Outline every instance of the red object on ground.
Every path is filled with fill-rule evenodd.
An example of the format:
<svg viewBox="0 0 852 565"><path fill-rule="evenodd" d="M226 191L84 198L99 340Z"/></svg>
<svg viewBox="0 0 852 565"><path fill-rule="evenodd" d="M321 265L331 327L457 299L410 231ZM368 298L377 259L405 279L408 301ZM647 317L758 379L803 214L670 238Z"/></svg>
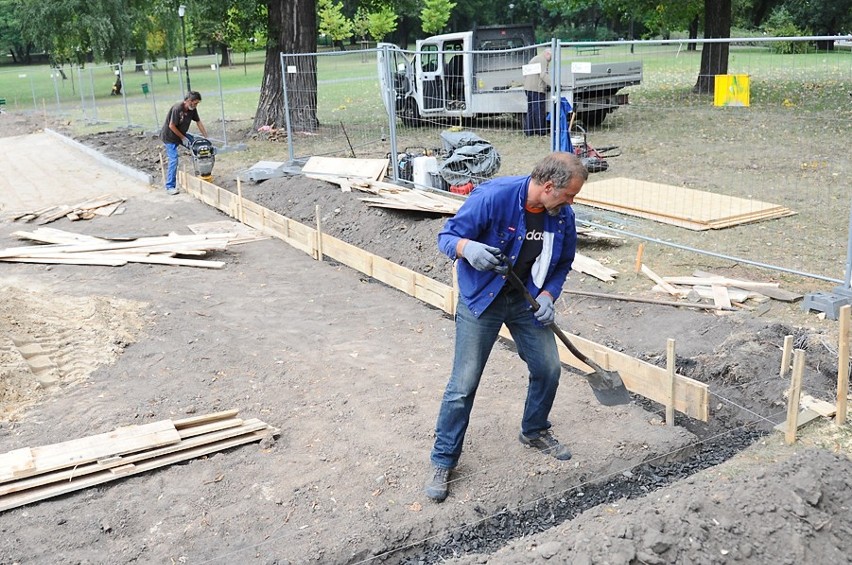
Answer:
<svg viewBox="0 0 852 565"><path fill-rule="evenodd" d="M470 194L474 187L472 180L462 185L450 185L450 192L455 194L466 195Z"/></svg>

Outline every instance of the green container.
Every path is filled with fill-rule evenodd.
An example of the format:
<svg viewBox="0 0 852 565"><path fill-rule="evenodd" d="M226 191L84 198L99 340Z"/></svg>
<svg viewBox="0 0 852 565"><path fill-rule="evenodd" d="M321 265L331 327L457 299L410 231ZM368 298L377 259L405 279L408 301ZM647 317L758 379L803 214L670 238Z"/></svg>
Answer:
<svg viewBox="0 0 852 565"><path fill-rule="evenodd" d="M149 87L148 83L143 83L142 82L141 87L143 94L147 96L147 95L149 92Z"/></svg>

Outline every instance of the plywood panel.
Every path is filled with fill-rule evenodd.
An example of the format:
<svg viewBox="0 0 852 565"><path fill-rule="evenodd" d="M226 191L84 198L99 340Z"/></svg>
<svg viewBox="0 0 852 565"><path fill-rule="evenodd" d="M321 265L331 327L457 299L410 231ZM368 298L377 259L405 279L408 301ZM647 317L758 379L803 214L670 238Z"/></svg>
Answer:
<svg viewBox="0 0 852 565"><path fill-rule="evenodd" d="M695 230L716 229L749 222L792 215L794 211L780 205L698 190L624 178L612 178L587 183L575 200L582 204L646 218Z"/></svg>
<svg viewBox="0 0 852 565"><path fill-rule="evenodd" d="M302 174L321 179L323 175L366 178L373 180L379 180L384 177L385 170L389 162L385 159L361 159L341 158L321 157L315 156L308 159L302 169Z"/></svg>

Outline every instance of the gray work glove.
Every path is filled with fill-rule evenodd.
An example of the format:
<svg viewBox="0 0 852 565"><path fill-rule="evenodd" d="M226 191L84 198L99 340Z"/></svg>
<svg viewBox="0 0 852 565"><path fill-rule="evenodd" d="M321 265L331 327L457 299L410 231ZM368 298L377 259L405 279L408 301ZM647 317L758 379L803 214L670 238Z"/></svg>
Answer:
<svg viewBox="0 0 852 565"><path fill-rule="evenodd" d="M536 320L543 325L549 325L553 323L555 319L555 312L553 300L548 293L542 293L535 299L538 304L538 308L534 313Z"/></svg>
<svg viewBox="0 0 852 565"><path fill-rule="evenodd" d="M468 262L472 266L479 271L486 271L495 270L500 273L505 273L507 268L501 259L502 253L498 248L492 247L476 241L468 240L462 249L463 256Z"/></svg>
<svg viewBox="0 0 852 565"><path fill-rule="evenodd" d="M188 137L184 137L182 140L182 145L188 149L192 148L191 147L191 142L189 138Z"/></svg>

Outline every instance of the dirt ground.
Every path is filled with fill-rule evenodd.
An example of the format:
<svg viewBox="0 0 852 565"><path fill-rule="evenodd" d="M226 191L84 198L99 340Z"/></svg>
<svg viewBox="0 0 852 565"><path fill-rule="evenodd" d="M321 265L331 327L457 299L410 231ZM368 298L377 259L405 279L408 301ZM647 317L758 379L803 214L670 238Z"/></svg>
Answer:
<svg viewBox="0 0 852 565"><path fill-rule="evenodd" d="M846 516L852 503L852 432L818 424L798 446L784 447L779 434L760 436L785 416L783 393L789 383L778 377L782 337L791 334L808 354L804 390L830 401L836 379L836 329L781 302L762 313L745 310L725 315L687 309L580 298L561 301L557 317L566 329L662 366L666 337L677 337L678 371L711 384L713 417L706 426L682 417L674 429L662 425L660 406L639 401L626 407L600 408L581 379L566 369L552 418L556 434L571 446L575 458L564 464L525 449L515 440L525 391L524 365L506 345L495 348L481 387L458 475L445 504L431 504L423 495L435 416L450 367L454 330L451 318L333 261L318 262L274 239L235 246L214 257L227 263L223 270L134 265L117 268L4 264L0 268L0 372L0 451L63 441L134 424L234 408L280 428L277 440L243 447L5 512L0 517L0 563L248 562L273 563L441 562L455 557L466 563L531 563L544 560L577 563L751 563L842 562L852 549ZM242 186L247 197L305 223L313 223L317 203L327 232L446 283L451 269L433 243L444 218L368 208L357 197L325 183L295 177ZM82 222L57 221L52 227L96 235L188 233L187 224L225 219L222 214L184 195L169 197L154 186L148 194L130 196L124 214ZM129 165L158 176L159 142L145 134L123 131L89 136L82 141ZM623 268L624 275L608 286L572 272L568 288L649 294L647 282ZM581 252L622 265L631 264L635 243L581 245ZM37 374L19 351L27 343L38 343L56 362L54 373ZM6 113L0 132L5 136L36 132L42 125ZM221 180L250 164L231 155L216 166ZM27 227L4 220L0 227L0 246L20 245L10 233ZM556 519L584 497L596 502L574 519ZM756 430L746 451L722 463L742 446L736 430ZM661 252L653 257L672 270L681 258ZM699 266L743 273L741 267L710 263ZM31 137L16 137L12 142L25 148Z"/></svg>

